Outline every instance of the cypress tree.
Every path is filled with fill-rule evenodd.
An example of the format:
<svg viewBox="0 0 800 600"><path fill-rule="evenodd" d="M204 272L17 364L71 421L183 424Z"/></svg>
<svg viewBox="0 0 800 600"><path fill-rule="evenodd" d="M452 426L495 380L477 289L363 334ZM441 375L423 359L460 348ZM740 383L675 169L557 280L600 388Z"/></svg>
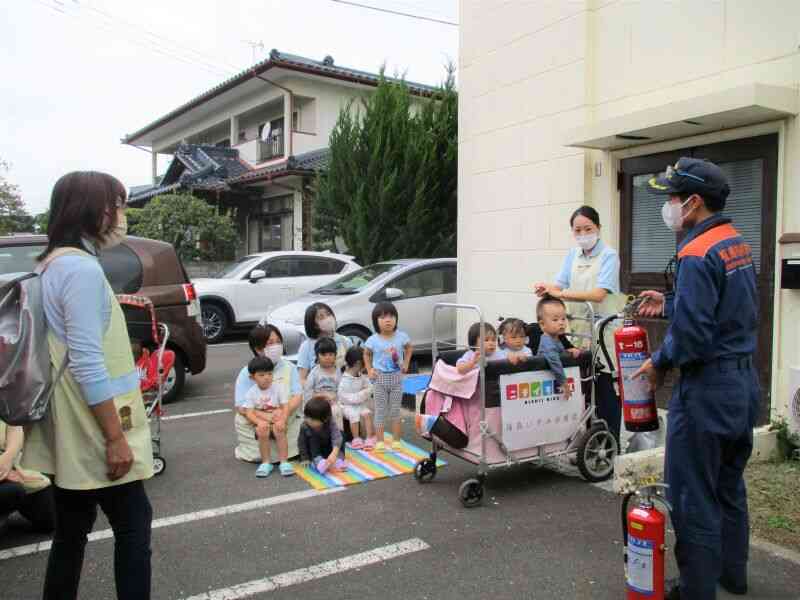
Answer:
<svg viewBox="0 0 800 600"><path fill-rule="evenodd" d="M457 124L457 98L451 66L444 84L429 98L414 98L405 83L386 80L382 70L380 81L374 93L368 97L351 103L341 111L330 139L331 158L327 171L318 177L314 222L317 246L328 246L340 235L351 253L363 264L394 258L456 256Z"/></svg>

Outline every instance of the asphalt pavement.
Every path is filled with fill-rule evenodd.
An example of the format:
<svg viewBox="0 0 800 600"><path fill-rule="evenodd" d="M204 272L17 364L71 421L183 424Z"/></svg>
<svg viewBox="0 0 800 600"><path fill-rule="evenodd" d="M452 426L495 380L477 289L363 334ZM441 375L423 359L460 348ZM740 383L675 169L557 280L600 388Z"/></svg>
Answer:
<svg viewBox="0 0 800 600"><path fill-rule="evenodd" d="M448 599L490 598L625 599L618 496L581 480L566 463L551 469L525 465L494 471L489 478L483 507L464 509L457 499L458 484L475 473L474 467L449 456L432 483L421 485L408 475L317 493L297 477L281 478L276 471L264 481L254 478L255 466L234 460L232 393L234 376L250 355L245 343L209 347L208 371L188 379L183 400L168 406L162 428L166 473L146 483L154 511L153 550L153 598L178 600L190 598L305 598L311 600L370 598ZM47 556L45 538L14 527L0 542L0 596L3 600L39 598ZM751 551L749 599L799 599L800 566L754 547ZM87 546L80 598L99 599L114 598L113 543L102 515ZM412 434L411 419L406 419L407 439L424 447L424 442ZM674 561L670 555L669 570L674 574ZM734 598L721 592L719 599Z"/></svg>

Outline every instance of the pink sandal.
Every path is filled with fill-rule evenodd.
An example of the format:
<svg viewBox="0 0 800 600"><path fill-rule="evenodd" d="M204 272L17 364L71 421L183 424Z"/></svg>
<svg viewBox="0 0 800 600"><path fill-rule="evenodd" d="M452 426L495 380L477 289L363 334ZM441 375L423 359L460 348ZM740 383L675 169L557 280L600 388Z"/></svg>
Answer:
<svg viewBox="0 0 800 600"><path fill-rule="evenodd" d="M364 441L364 445L363 448L369 450L374 449L377 442L376 438L374 437L369 437Z"/></svg>
<svg viewBox="0 0 800 600"><path fill-rule="evenodd" d="M350 443L351 448L358 450L363 449L365 446L365 442L359 437L355 437L357 438L353 438L353 439Z"/></svg>

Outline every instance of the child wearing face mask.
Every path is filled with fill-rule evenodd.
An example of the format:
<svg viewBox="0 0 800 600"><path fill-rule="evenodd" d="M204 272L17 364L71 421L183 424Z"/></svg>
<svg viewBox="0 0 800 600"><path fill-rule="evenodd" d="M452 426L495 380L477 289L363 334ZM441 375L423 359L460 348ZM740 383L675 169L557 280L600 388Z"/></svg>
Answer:
<svg viewBox="0 0 800 600"><path fill-rule="evenodd" d="M469 327L467 339L470 349L466 351L456 363L457 371L463 375L479 366L481 357L479 340L481 323L477 322ZM498 348L497 332L492 324L484 322L484 349L486 361L501 360L506 359L506 351Z"/></svg>
<svg viewBox="0 0 800 600"><path fill-rule="evenodd" d="M512 364L517 364L533 356L531 349L526 346L527 337L524 320L516 318L508 318L501 323L498 332L502 339L501 349L505 352L505 358Z"/></svg>
<svg viewBox="0 0 800 600"><path fill-rule="evenodd" d="M580 354L580 350L574 347L566 349L560 338L567 330L567 320L565 303L557 298L546 296L539 300L537 307L537 319L542 331L537 356L542 357L546 360L550 369L554 374L556 380L563 390L565 395L565 399L569 399L574 391L574 384L568 383L560 355L566 351L576 359Z"/></svg>
<svg viewBox="0 0 800 600"><path fill-rule="evenodd" d="M299 371L301 382L305 383L307 377L317 361L315 346L318 340L325 337L332 339L336 345L336 354L335 361L337 369L342 369L345 364L345 355L347 351L353 344L351 339L336 332L337 325L335 316L332 309L326 304L320 302L310 305L306 310L304 320L305 332L307 339L303 341L298 352L297 364Z"/></svg>

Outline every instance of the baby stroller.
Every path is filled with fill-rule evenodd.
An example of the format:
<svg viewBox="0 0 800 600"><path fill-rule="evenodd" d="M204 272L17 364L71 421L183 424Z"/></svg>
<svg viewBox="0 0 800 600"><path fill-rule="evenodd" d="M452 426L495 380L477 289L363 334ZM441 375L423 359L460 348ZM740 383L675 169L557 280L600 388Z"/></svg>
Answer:
<svg viewBox="0 0 800 600"><path fill-rule="evenodd" d="M417 420L418 431L431 441L431 455L417 463L414 474L419 483L430 482L436 475L436 457L442 450L478 467L476 477L465 480L459 488L459 500L467 508L481 504L484 494L484 484L489 471L525 463L546 464L562 457L574 456L581 475L589 482L604 481L612 475L618 444L607 423L596 415L594 389L586 402L580 384L568 399L556 384L545 360L537 356L513 365L507 361L480 361L478 374L472 384L474 391L459 397L440 385L434 385L438 375L451 371L464 348L439 353L438 340L434 336L432 348L434 371L431 384L425 394ZM588 340L592 348L577 359L564 355L562 361L569 377L576 383L583 381L582 370L588 373L587 380L594 387L597 346L592 335L572 334ZM479 306L440 302L434 308L433 319L435 332L437 311L445 309L475 312L480 323L485 323ZM588 304L588 320L596 328L594 311ZM479 347L483 355L483 336L480 336ZM423 423L427 432L419 431Z"/></svg>
<svg viewBox="0 0 800 600"><path fill-rule="evenodd" d="M175 352L166 348L170 331L166 323L159 323L156 318L154 306L148 297L129 295L117 295L118 301L126 312L134 312L131 318L127 318L129 334L132 340L137 340L141 347L138 353L134 358L140 381L140 388L145 406L147 416L150 420L152 441L154 475L160 475L165 471L166 461L161 455L160 419L163 413L162 405L166 376L175 364ZM143 317L147 320L136 320Z"/></svg>

